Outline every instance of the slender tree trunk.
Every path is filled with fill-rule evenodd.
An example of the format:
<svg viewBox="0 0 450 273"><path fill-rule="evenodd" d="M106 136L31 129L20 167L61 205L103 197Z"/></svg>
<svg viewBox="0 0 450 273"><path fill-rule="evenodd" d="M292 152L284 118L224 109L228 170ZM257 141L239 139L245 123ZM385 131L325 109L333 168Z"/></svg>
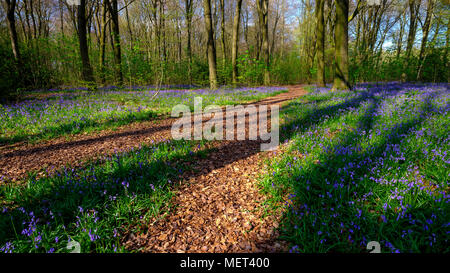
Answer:
<svg viewBox="0 0 450 273"><path fill-rule="evenodd" d="M237 63L238 51L239 34L240 20L240 16L241 12L242 0L237 0L234 17L233 27L232 42L232 82L235 87L239 81L237 79L238 75Z"/></svg>
<svg viewBox="0 0 450 273"><path fill-rule="evenodd" d="M272 39L271 44L269 50L270 56L275 56L274 50L275 50L276 33L277 26L279 18L278 15L275 19L274 25L272 29Z"/></svg>
<svg viewBox="0 0 450 273"><path fill-rule="evenodd" d="M324 0L317 0L316 5L317 32L317 57L318 61L317 68L317 83L319 87L325 87L325 37L324 14Z"/></svg>
<svg viewBox="0 0 450 273"><path fill-rule="evenodd" d="M248 28L249 14L247 7L245 10L245 15L243 17L244 23L243 27L244 37L246 45L247 50L249 50L250 49L249 40Z"/></svg>
<svg viewBox="0 0 450 273"><path fill-rule="evenodd" d="M179 19L178 13L178 9L177 12L176 17L177 15L176 21L177 41L177 45L178 49L177 58L178 63L181 63L182 59L182 50L181 27L181 23Z"/></svg>
<svg viewBox="0 0 450 273"><path fill-rule="evenodd" d="M106 80L105 79L105 61L106 41L107 21L107 6L106 1L104 1L102 7L102 19L100 32L100 58L99 62L100 66L100 75L101 83L104 84Z"/></svg>
<svg viewBox="0 0 450 273"><path fill-rule="evenodd" d="M410 21L409 31L408 36L406 52L407 59L409 59L411 54L416 35L417 25L417 17L421 1L419 0L409 0Z"/></svg>
<svg viewBox="0 0 450 273"><path fill-rule="evenodd" d="M280 59L282 59L284 58L285 46L285 25L286 27L285 20L285 15L286 11L285 6L286 0L282 0L282 9L281 14L282 12L281 19L282 26L281 29L281 39L280 44L281 42L280 49Z"/></svg>
<svg viewBox="0 0 450 273"><path fill-rule="evenodd" d="M221 19L221 40L222 52L222 64L223 68L225 68L226 62L226 55L225 36L225 5L224 0L220 0Z"/></svg>
<svg viewBox="0 0 450 273"><path fill-rule="evenodd" d="M259 20L261 32L262 44L262 52L265 66L264 67L264 85L270 85L270 59L269 52L268 29L268 16L269 0L257 0L257 7L259 16Z"/></svg>
<svg viewBox="0 0 450 273"><path fill-rule="evenodd" d="M64 38L64 15L63 4L63 0L59 0L60 19L60 28L61 34Z"/></svg>
<svg viewBox="0 0 450 273"><path fill-rule="evenodd" d="M28 45L30 41L29 41L27 34L25 22L22 17L20 12L21 11L17 12L17 15L22 29L23 35L23 39L27 45Z"/></svg>
<svg viewBox="0 0 450 273"><path fill-rule="evenodd" d="M160 0L160 18L161 22L160 24L161 26L162 38L163 52L162 50L163 64L164 64L163 67L165 69L167 62L167 48L166 39L165 16L165 2L164 0Z"/></svg>
<svg viewBox="0 0 450 273"><path fill-rule="evenodd" d="M357 58L358 61L359 52L361 37L361 20L362 16L358 16L357 24L356 29L356 35L355 50Z"/></svg>
<svg viewBox="0 0 450 273"><path fill-rule="evenodd" d="M187 46L188 66L188 70L189 84L192 85L192 52L191 41L192 21L192 12L193 12L192 8L193 8L192 4L192 0L185 0L185 10L187 30Z"/></svg>
<svg viewBox="0 0 450 273"><path fill-rule="evenodd" d="M6 12L6 16L8 28L9 31L12 50L15 60L19 65L21 61L21 56L19 47L18 40L17 32L15 22L15 16L16 0L5 0L4 2L2 1L4 5L4 9Z"/></svg>
<svg viewBox="0 0 450 273"><path fill-rule="evenodd" d="M422 28L423 35L422 40L419 56L419 61L417 71L418 69L417 76L417 80L419 80L424 60L424 58L427 42L432 19L435 0L428 0L426 18Z"/></svg>
<svg viewBox="0 0 450 273"><path fill-rule="evenodd" d="M28 30L26 35L27 37L27 45L31 45L32 35L32 30L30 20L29 8L28 7L27 1L24 1L25 17L26 22L27 26L27 30Z"/></svg>
<svg viewBox="0 0 450 273"><path fill-rule="evenodd" d="M204 10L205 23L206 33L208 38L207 43L207 51L208 57L209 69L210 89L217 89L217 80L216 57L216 52L214 40L213 25L211 13L211 4L210 0L203 0Z"/></svg>
<svg viewBox="0 0 450 273"><path fill-rule="evenodd" d="M30 16L32 20L33 28L33 38L36 39L37 37L37 27L36 20L34 15L34 11L33 2L34 1L30 0Z"/></svg>
<svg viewBox="0 0 450 273"><path fill-rule="evenodd" d="M133 46L134 38L133 32L131 26L129 15L129 11L128 7L130 3L126 0L124 0L125 7L125 11L127 23L128 30L130 37L130 47L132 50Z"/></svg>
<svg viewBox="0 0 450 273"><path fill-rule="evenodd" d="M400 20L400 28L397 40L397 50L396 54L397 60L400 57L402 46L403 37L404 33L404 22L401 18Z"/></svg>
<svg viewBox="0 0 450 273"><path fill-rule="evenodd" d="M114 67L116 80L119 86L123 86L122 60L121 55L121 45L120 36L119 23L118 4L118 0L104 0L107 2L109 13L111 16L112 30L112 34L114 46L113 48L114 52L114 61L115 65Z"/></svg>
<svg viewBox="0 0 450 273"><path fill-rule="evenodd" d="M336 13L335 36L335 74L334 81L333 90L345 90L350 89L348 65L348 22L349 0L336 0Z"/></svg>
<svg viewBox="0 0 450 273"><path fill-rule="evenodd" d="M450 82L450 74L449 63L448 59L450 47L450 20L447 20L447 25L446 38L444 60L445 65L447 69L447 82Z"/></svg>
<svg viewBox="0 0 450 273"><path fill-rule="evenodd" d="M83 80L91 84L95 84L95 80L93 75L93 71L90 63L89 56L87 40L86 17L86 0L80 0L80 4L78 7L77 17L78 29L79 46L80 50L80 55L82 63L82 76Z"/></svg>

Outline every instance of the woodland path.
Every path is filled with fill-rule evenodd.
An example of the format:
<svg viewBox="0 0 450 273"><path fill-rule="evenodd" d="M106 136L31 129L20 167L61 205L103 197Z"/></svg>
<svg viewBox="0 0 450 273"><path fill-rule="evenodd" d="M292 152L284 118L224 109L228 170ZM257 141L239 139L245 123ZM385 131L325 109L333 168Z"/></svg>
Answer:
<svg viewBox="0 0 450 273"><path fill-rule="evenodd" d="M196 161L193 172L184 172L183 178L173 200L174 208L167 216L149 223L148 230L140 234L128 234L125 243L126 249L147 252L202 252L229 252L233 253L246 252L288 252L288 244L278 240L279 235L276 230L283 211L271 212L264 216L265 210L262 205L267 197L261 193L257 185L257 177L264 172L264 160L279 152L261 152L260 141L247 141L223 141L216 143L215 150L209 153L206 158ZM257 107L261 105L280 105L307 93L301 86L289 86L289 92L252 104ZM248 133L248 120L246 128Z"/></svg>
<svg viewBox="0 0 450 273"><path fill-rule="evenodd" d="M107 130L86 134L58 138L36 144L30 144L25 141L9 145L0 145L0 183L2 183L2 177L11 179L13 181L19 180L25 177L28 171L38 171L38 176L46 174L46 169L49 173L65 165L69 164L73 167L83 164L84 160L99 158L109 155L115 152L121 152L129 150L133 148L138 148L143 144L149 144L158 143L164 141L170 141L171 137L171 125L177 119L171 118L162 118L153 120L128 124L120 127L114 130ZM260 104L281 103L301 95L304 91L298 86L288 86L289 92L265 99L259 102Z"/></svg>
<svg viewBox="0 0 450 273"><path fill-rule="evenodd" d="M287 244L278 240L277 227L281 213L270 213L263 217L264 211L262 204L266 199L257 186L257 178L263 171L264 160L278 152L261 152L261 140L246 141L216 141L212 144L213 150L207 156L196 161L191 171L182 174L173 201L173 209L164 217L148 224L148 230L140 234L127 234L123 241L127 249L148 252L287 252ZM14 181L23 179L27 171L37 171L40 176L69 164L73 167L82 165L86 160L104 157L113 153L127 151L145 144L157 143L171 140L171 125L177 119L167 118L126 125L115 130L97 132L93 134L73 136L68 139L64 137L33 145L25 142L0 147L0 176L8 177ZM288 92L253 103L259 109L260 105L281 105L307 93L300 85L288 86ZM248 135L248 121L246 129Z"/></svg>

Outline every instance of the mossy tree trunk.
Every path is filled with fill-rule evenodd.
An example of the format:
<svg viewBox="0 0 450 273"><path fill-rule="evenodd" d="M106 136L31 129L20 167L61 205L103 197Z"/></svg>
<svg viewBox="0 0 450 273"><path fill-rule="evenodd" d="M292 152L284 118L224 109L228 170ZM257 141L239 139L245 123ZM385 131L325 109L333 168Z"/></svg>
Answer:
<svg viewBox="0 0 450 273"><path fill-rule="evenodd" d="M261 35L262 49L261 47L264 63L264 85L270 85L270 54L269 50L268 31L268 16L269 0L257 0L257 7L259 18L259 24Z"/></svg>
<svg viewBox="0 0 450 273"><path fill-rule="evenodd" d="M118 0L104 0L107 2L109 13L111 16L112 30L112 34L114 46L113 48L114 52L114 67L115 75L116 79L115 79L119 86L123 86L122 60L121 55L121 45L120 36L119 21Z"/></svg>
<svg viewBox="0 0 450 273"><path fill-rule="evenodd" d="M211 4L210 0L203 0L204 9L205 25L206 32L207 36L207 50L209 69L209 73L210 89L217 89L218 85L217 84L217 74L216 53L213 29L211 11Z"/></svg>
<svg viewBox="0 0 450 273"><path fill-rule="evenodd" d="M348 22L349 0L336 0L336 12L335 35L335 74L334 79L333 90L346 90L351 89L349 81L348 39Z"/></svg>
<svg viewBox="0 0 450 273"><path fill-rule="evenodd" d="M325 86L325 38L324 9L324 0L317 0L316 5L317 32L317 84L320 88Z"/></svg>
<svg viewBox="0 0 450 273"><path fill-rule="evenodd" d="M78 34L79 44L80 56L82 64L82 76L83 80L89 84L91 89L95 89L94 84L95 86L95 80L93 75L93 71L90 63L88 47L87 38L87 30L86 7L86 0L80 0L80 4L77 10L77 16Z"/></svg>
<svg viewBox="0 0 450 273"><path fill-rule="evenodd" d="M185 0L185 11L187 30L187 48L188 66L188 70L189 84L192 84L192 48L191 41L192 23L193 9L193 5L192 0Z"/></svg>
<svg viewBox="0 0 450 273"><path fill-rule="evenodd" d="M240 18L242 4L242 0L237 0L234 18L233 26L232 47L232 82L235 87L239 81L237 79L238 75L237 63L238 49L239 36Z"/></svg>

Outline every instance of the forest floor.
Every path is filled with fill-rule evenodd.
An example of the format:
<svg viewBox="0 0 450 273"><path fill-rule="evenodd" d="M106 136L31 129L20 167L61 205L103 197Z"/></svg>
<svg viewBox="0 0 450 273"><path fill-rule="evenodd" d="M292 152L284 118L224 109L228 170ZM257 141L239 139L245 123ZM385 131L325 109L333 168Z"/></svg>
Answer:
<svg viewBox="0 0 450 273"><path fill-rule="evenodd" d="M171 138L171 130L172 124L178 119L167 117L160 117L147 121L131 123L114 129L60 137L36 144L34 144L24 141L8 145L0 145L0 177L8 178L8 180L15 181L25 178L29 172L37 172L37 178L50 174L60 168L69 165L73 168L81 165L87 160L96 159L115 152L124 152L141 146L144 144L154 144L170 140ZM300 86L288 86L289 92L285 93L259 101L254 105L265 104L279 104L288 101L306 93Z"/></svg>
<svg viewBox="0 0 450 273"><path fill-rule="evenodd" d="M176 90L161 96L158 101L152 100L154 93L143 91L131 93L113 92L75 97L71 94L6 106L1 109L6 130L0 138L0 252L44 252L67 253L68 242L76 241L84 253L139 252L266 252L316 253L329 252L367 252L368 242L379 242L381 252L449 252L448 234L449 220L449 134L450 88L448 83L390 83L359 83L353 90L334 92L331 87L306 89L301 86L275 87L209 92L205 90L191 92ZM203 105L251 105L256 107L248 117L261 116L263 105L280 106L280 142L275 151L262 151L262 139L238 141L236 130L232 141L176 140L172 135L172 126L177 119L167 117L174 105L186 104L185 112L196 108L198 97L204 99ZM206 130L214 122L215 133L219 129L226 117L205 115L201 118ZM253 119L245 120L245 140L259 129ZM165 108L158 117L153 111L154 107ZM239 128L243 121L236 120L229 125ZM116 126L103 126L112 121Z"/></svg>
<svg viewBox="0 0 450 273"><path fill-rule="evenodd" d="M224 141L216 143L215 149L204 158L195 162L192 172L184 172L183 181L177 191L173 201L174 209L164 219L157 219L149 225L148 230L140 234L128 234L128 240L125 245L129 250L137 250L149 252L288 252L288 244L278 240L279 235L277 231L279 219L283 213L267 213L263 205L267 197L261 193L256 180L263 172L264 161L278 152L261 152L261 140L253 141L245 141ZM259 105L280 105L307 93L301 86L289 86L289 92L253 104L259 109ZM247 122L246 126L247 136L249 127Z"/></svg>
<svg viewBox="0 0 450 273"><path fill-rule="evenodd" d="M149 252L271 252L288 251L287 244L277 240L278 214L266 213L261 206L266 197L261 193L256 181L261 172L264 161L277 152L260 152L261 140L251 141L213 141L210 146L215 148L204 157L193 163L192 170L182 173L179 187L176 189L170 213L166 216L148 223L147 231L139 234L128 233L122 241L127 249ZM40 177L48 175L64 166L75 168L83 165L86 161L104 158L118 152L129 151L140 147L144 144L154 144L171 140L171 127L176 118L162 118L161 119L129 124L114 130L107 130L89 134L67 137L62 137L38 144L30 144L23 142L10 145L0 146L0 175L8 177L10 182L23 180L29 171L34 172ZM289 91L251 104L257 107L261 105L280 105L307 93L301 86L288 86Z"/></svg>

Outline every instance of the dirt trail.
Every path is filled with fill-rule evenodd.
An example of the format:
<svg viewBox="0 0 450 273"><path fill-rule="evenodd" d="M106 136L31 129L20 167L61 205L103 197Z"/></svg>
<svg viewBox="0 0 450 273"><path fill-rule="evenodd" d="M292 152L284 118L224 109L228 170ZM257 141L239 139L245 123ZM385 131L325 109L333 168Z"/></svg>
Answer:
<svg viewBox="0 0 450 273"><path fill-rule="evenodd" d="M128 249L149 252L280 252L287 251L287 244L277 240L278 236L276 230L280 215L273 215L262 218L264 212L261 206L266 197L260 193L256 183L257 176L265 171L262 168L264 159L273 155L273 152L261 152L261 140L246 141L216 141L213 146L217 148L194 164L193 171L185 173L173 201L174 209L163 219L150 224L147 232L140 234L128 234L123 242ZM24 143L0 147L0 175L19 181L29 170L56 169L67 164L74 166L81 165L84 160L102 157L117 151L124 151L149 143L156 143L171 139L171 125L177 119L164 119L160 120L137 123L124 126L115 131L104 131L91 135L74 136L69 140L62 138L35 145L29 145ZM289 92L285 93L253 103L257 108L261 105L280 105L307 93L301 86L288 86ZM248 121L246 131L248 135ZM46 174L41 170L41 175Z"/></svg>
<svg viewBox="0 0 450 273"><path fill-rule="evenodd" d="M25 177L28 171L38 171L38 177L51 173L61 167L69 164L73 167L82 165L84 160L98 158L119 151L125 151L138 147L142 144L147 144L156 143L171 139L171 125L176 119L168 118L129 124L121 127L115 130L107 130L86 135L81 135L71 136L70 139L63 137L37 144L29 144L25 142L17 143L12 145L0 146L0 183L6 180L14 181L22 179ZM278 101L285 101L301 95L301 91L294 87L288 87L290 91L261 101L260 103L268 103Z"/></svg>
<svg viewBox="0 0 450 273"><path fill-rule="evenodd" d="M184 178L172 201L175 208L164 218L148 225L148 231L141 234L128 234L125 245L128 249L149 252L229 252L233 253L246 252L283 252L288 251L287 244L277 239L279 235L276 230L282 212L275 213L263 218L264 211L262 204L267 198L260 193L257 184L257 177L264 172L264 159L273 156L274 152L261 152L261 140L253 141L221 141L216 150L208 154L207 158L198 160L195 165L197 171L183 173ZM300 86L289 87L289 92L254 104L256 106L281 104L306 93Z"/></svg>

